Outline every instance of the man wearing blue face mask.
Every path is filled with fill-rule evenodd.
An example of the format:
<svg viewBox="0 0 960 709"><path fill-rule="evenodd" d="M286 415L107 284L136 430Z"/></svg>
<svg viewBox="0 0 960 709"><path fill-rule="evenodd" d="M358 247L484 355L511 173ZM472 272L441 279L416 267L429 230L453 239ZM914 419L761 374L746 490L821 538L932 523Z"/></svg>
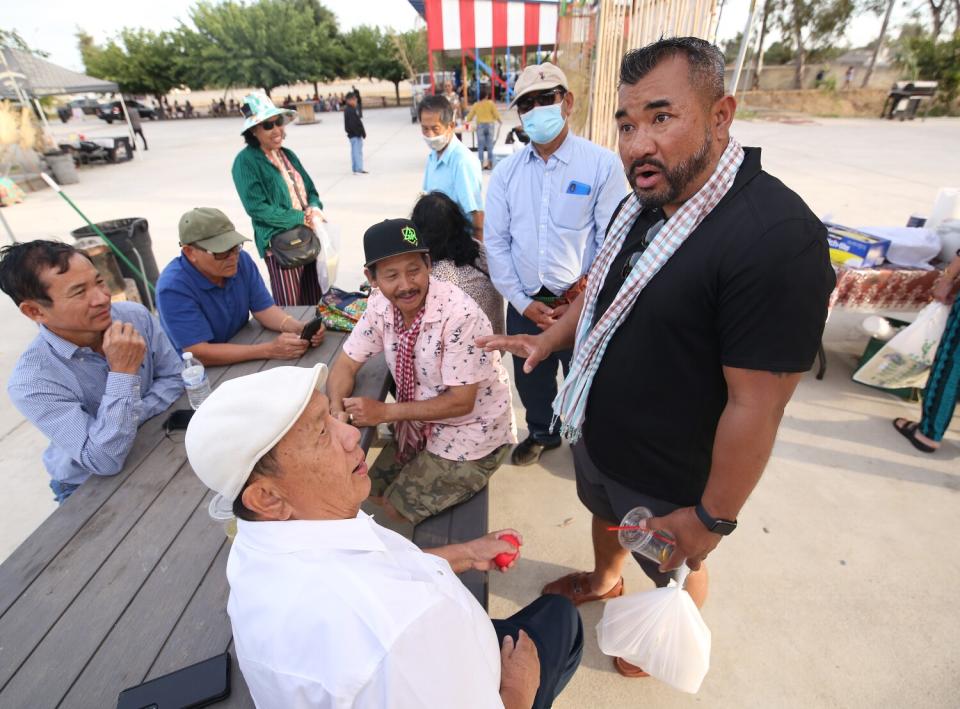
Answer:
<svg viewBox="0 0 960 709"><path fill-rule="evenodd" d="M530 144L498 164L491 175L485 207L484 239L491 281L508 302L507 334L537 334L550 328L586 286L586 275L601 245L610 218L628 190L617 155L573 134L567 125L575 101L563 72L551 63L528 66L517 79L514 102ZM523 358L515 359L514 376L526 414L528 436L513 452L511 460L515 466L536 463L543 451L560 446L559 428L551 431L552 403L557 391L558 367L567 373L571 351L554 352L529 374L523 371Z"/></svg>
<svg viewBox="0 0 960 709"><path fill-rule="evenodd" d="M417 107L423 140L431 150L424 175L423 188L424 193L436 191L442 192L455 201L473 226L473 237L482 240L483 232L482 172L479 159L455 135L455 110L444 95L426 96Z"/></svg>

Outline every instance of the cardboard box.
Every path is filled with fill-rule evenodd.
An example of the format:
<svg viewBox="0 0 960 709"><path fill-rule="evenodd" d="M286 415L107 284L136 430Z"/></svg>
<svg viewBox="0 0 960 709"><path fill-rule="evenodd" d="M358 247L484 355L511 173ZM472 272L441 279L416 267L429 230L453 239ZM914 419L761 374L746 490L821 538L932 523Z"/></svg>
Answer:
<svg viewBox="0 0 960 709"><path fill-rule="evenodd" d="M881 265L884 261L891 242L889 240L869 235L859 231L841 225L826 223L831 261L836 264L854 268L868 268Z"/></svg>

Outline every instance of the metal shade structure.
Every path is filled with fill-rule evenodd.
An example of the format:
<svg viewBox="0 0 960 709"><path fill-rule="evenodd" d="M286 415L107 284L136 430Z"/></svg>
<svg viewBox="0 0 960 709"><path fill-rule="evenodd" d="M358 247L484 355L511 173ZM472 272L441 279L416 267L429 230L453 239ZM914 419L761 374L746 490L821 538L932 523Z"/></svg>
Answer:
<svg viewBox="0 0 960 709"><path fill-rule="evenodd" d="M21 50L10 48L1 49L3 61L0 65L0 98L9 99L20 99L17 89L31 99L52 96L85 93L113 93L119 90L118 84L93 77L61 67L42 58Z"/></svg>

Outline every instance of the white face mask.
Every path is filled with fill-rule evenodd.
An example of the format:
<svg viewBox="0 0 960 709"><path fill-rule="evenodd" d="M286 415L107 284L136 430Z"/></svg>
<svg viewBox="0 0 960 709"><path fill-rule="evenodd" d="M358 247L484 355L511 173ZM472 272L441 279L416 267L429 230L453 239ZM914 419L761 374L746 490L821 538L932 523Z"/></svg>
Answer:
<svg viewBox="0 0 960 709"><path fill-rule="evenodd" d="M451 136L452 135L443 134L436 136L423 136L424 141L433 151L442 151L449 143Z"/></svg>

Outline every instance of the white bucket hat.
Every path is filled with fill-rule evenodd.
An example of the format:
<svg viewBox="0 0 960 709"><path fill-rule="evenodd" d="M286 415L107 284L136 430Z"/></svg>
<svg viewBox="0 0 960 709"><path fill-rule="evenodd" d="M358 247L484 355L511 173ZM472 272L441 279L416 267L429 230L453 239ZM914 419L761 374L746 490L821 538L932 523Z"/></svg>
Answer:
<svg viewBox="0 0 960 709"><path fill-rule="evenodd" d="M185 446L189 461L196 475L209 488L218 494L209 509L227 510L241 491L256 463L280 441L302 414L315 392L325 385L328 367L321 363L311 368L289 366L279 367L224 382L206 399L193 416L186 431Z"/></svg>
<svg viewBox="0 0 960 709"><path fill-rule="evenodd" d="M241 105L241 112L246 119L243 125L242 133L262 122L277 116L283 116L284 124L292 122L296 116L296 111L277 108L270 98L264 94L254 93L246 96Z"/></svg>

